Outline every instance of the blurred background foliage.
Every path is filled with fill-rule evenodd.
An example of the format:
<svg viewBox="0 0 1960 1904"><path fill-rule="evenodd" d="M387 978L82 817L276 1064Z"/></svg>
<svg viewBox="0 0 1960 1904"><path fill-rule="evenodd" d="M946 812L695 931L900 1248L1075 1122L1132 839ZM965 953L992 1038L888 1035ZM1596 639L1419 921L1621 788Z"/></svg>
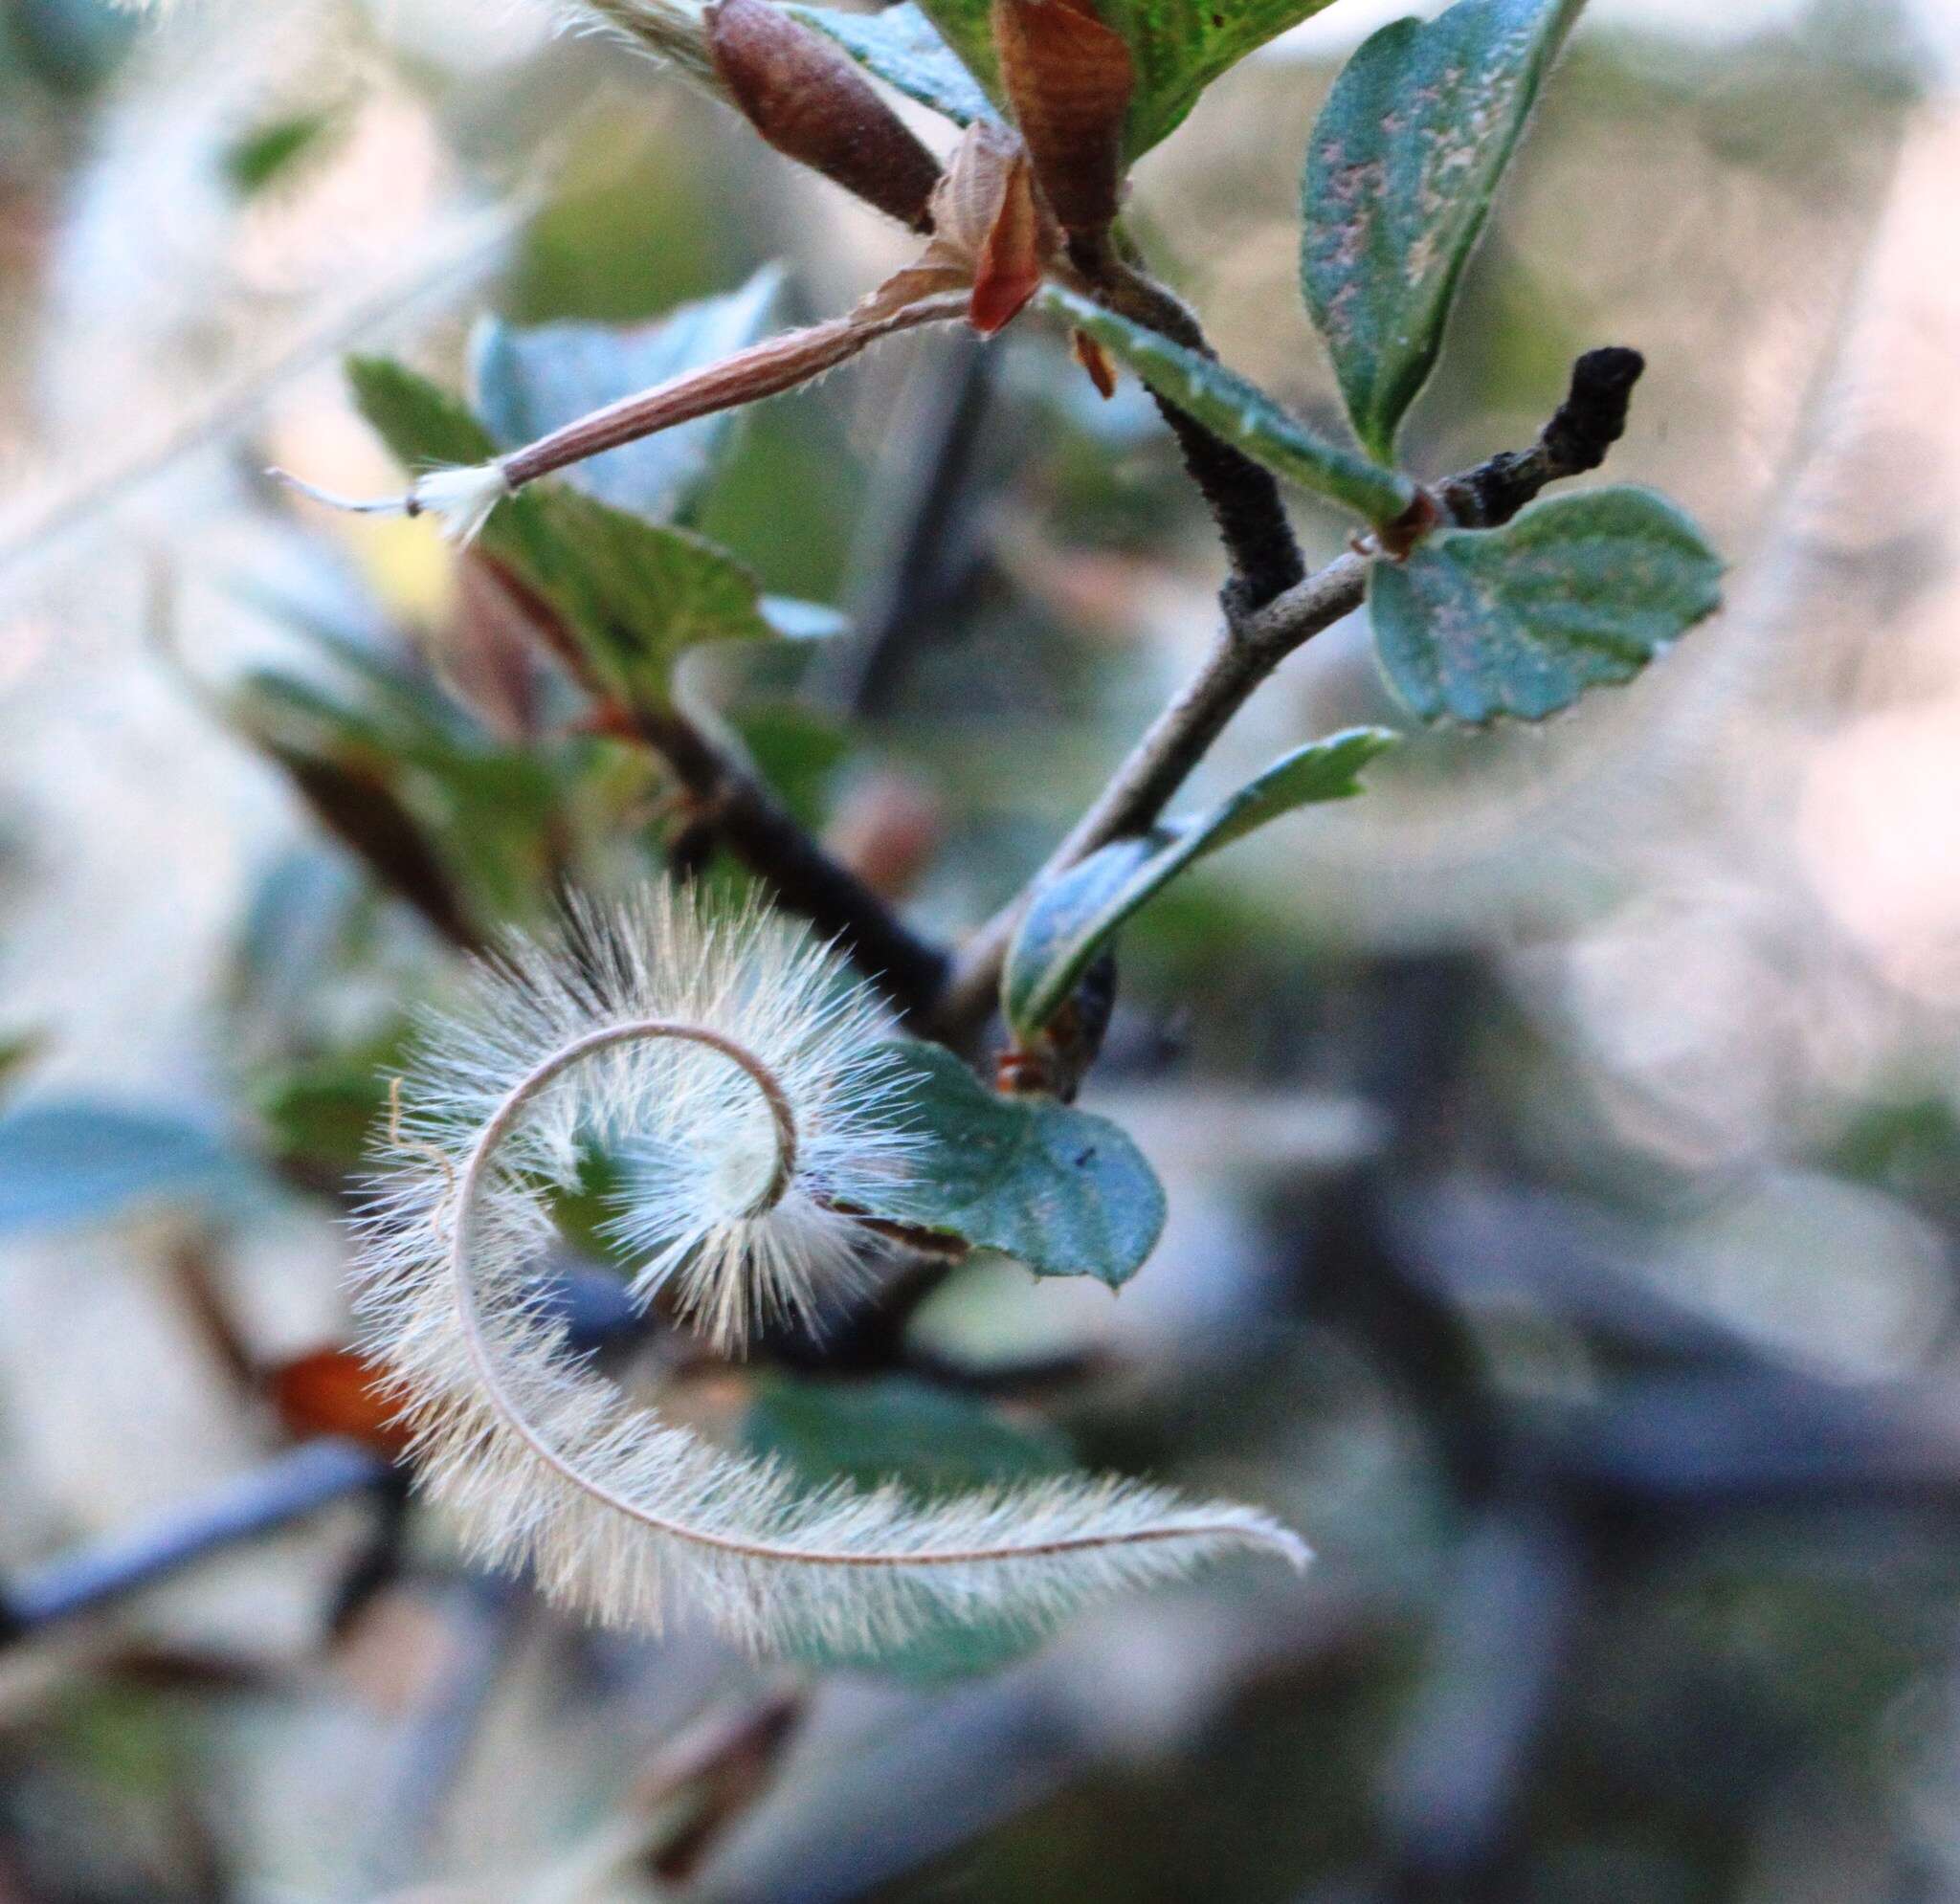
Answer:
<svg viewBox="0 0 1960 1904"><path fill-rule="evenodd" d="M976 1260L913 1317L896 1375L704 1367L656 1334L623 1366L703 1427L807 1468L963 1482L1084 1457L1270 1502L1320 1549L1303 1585L1246 1575L1122 1606L1023 1659L990 1635L768 1675L685 1629L657 1644L569 1630L408 1517L379 1453L335 1469L315 1435L373 1428L343 1367L343 1208L412 1007L440 992L456 951L576 885L613 888L701 854L646 756L588 731L479 583L421 524L328 520L263 481L269 460L358 491L394 479L338 374L344 350L389 349L459 387L472 320L640 321L787 261L786 319L835 310L902 255L903 242L619 48L550 33L545 9L440 0L192 8L141 25L93 0L4 0L0 30L0 1483L13 1638L0 1657L0 1896L40 1899L374 1896L430 1877L469 1897L1828 1900L1960 1898L1960 1407L1954 1329L1960 1135L1960 601L1952 568L1960 153L1944 3L1703 9L1600 3L1561 76L1482 253L1411 454L1433 473L1531 440L1580 348L1635 343L1653 365L1612 475L1676 494L1735 559L1729 611L1645 680L1540 732L1417 739L1372 775L1369 798L1270 831L1153 906L1125 936L1122 1009L1088 1101L1135 1132L1171 1192L1166 1242L1124 1297ZM1218 558L1146 400L1098 402L1057 338L1025 324L993 348L909 342L745 421L692 520L780 594L842 608L851 635L697 658L688 678L807 821L927 927L954 937L1013 891L1212 636ZM1300 152L1340 53L1389 9L1351 0L1226 80L1140 169L1132 221L1234 363L1330 428L1338 401L1294 289ZM271 1475L325 1505L85 1620L23 1617L61 1602L60 1558ZM1331 727L1395 718L1359 631L1338 629L1295 658L1206 766L1202 794ZM568 1208L573 1298L608 1314L603 1240ZM1341 525L1303 511L1303 536L1331 555Z"/></svg>

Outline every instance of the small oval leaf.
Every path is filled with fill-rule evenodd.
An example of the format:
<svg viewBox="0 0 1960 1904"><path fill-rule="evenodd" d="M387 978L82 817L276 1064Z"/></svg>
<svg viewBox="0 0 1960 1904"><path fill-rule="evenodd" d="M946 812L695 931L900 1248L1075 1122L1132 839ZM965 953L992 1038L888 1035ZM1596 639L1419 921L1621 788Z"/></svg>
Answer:
<svg viewBox="0 0 1960 1904"><path fill-rule="evenodd" d="M1047 1099L1004 1097L986 1090L956 1056L937 1046L903 1040L892 1047L926 1147L905 1180L867 1207L866 1214L1006 1252L1041 1276L1092 1276L1117 1288L1135 1274L1158 1240L1167 1214L1163 1191L1149 1166L1124 1131L1106 1119Z"/></svg>
<svg viewBox="0 0 1960 1904"><path fill-rule="evenodd" d="M1348 409L1363 443L1379 459L1392 462L1399 424L1434 368L1456 289L1544 78L1584 0L1462 0L1432 23L1403 19L1368 39L1340 75L1312 136L1304 180L1303 290L1317 323L1329 345Z"/></svg>
<svg viewBox="0 0 1960 1904"><path fill-rule="evenodd" d="M1569 707L1592 687L1628 682L1691 627L1717 611L1724 565L1687 517L1657 494L1620 487L1538 503L1506 527L1492 531L1445 531L1427 539L1402 563L1378 562L1370 577L1370 601L1380 662L1392 688L1421 718L1481 724L1503 715L1537 721Z"/></svg>
<svg viewBox="0 0 1960 1904"><path fill-rule="evenodd" d="M1008 955L1001 996L1008 1025L1024 1045L1032 1042L1067 1001L1102 949L1125 922L1193 863L1301 807L1352 797L1362 791L1358 775L1397 739L1389 730L1367 728L1343 733L1294 751L1211 810L1104 848L1036 892Z"/></svg>

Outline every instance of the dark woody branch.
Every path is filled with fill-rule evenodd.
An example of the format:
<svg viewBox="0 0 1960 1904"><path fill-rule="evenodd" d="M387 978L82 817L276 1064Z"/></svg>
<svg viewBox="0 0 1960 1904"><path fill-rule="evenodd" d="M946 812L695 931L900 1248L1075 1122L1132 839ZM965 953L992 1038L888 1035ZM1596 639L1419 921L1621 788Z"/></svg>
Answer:
<svg viewBox="0 0 1960 1904"><path fill-rule="evenodd" d="M776 904L811 921L824 936L835 940L857 966L881 989L907 1021L920 1020L934 1007L950 966L949 955L909 929L878 894L810 834L749 768L676 704L625 706L609 695L550 607L506 566L480 555L507 590L540 641L597 701L601 726L621 738L637 740L658 754L685 795L691 832L717 840L768 887Z"/></svg>
<svg viewBox="0 0 1960 1904"><path fill-rule="evenodd" d="M1626 432L1632 395L1646 367L1640 352L1619 346L1589 352L1575 363L1569 395L1530 451L1501 454L1441 486L1441 499L1459 525L1475 528L1496 527L1511 520L1550 483L1598 469Z"/></svg>
<svg viewBox="0 0 1960 1904"><path fill-rule="evenodd" d="M826 937L832 938L909 1020L923 1017L934 1007L949 968L949 956L907 927L877 894L809 833L755 776L677 709L649 710L631 715L633 728L661 756L689 797L691 812L746 868L767 882L776 905L808 919Z"/></svg>

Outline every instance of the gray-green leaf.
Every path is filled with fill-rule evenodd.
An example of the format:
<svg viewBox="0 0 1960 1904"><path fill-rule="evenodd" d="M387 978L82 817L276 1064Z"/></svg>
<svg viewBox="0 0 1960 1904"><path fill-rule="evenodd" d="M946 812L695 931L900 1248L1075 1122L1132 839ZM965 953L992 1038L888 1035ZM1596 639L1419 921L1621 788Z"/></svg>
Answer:
<svg viewBox="0 0 1960 1904"><path fill-rule="evenodd" d="M473 382L482 418L504 451L516 449L605 405L722 358L751 344L770 327L783 283L780 268L768 265L734 293L681 306L652 324L629 327L565 321L520 330L488 317L479 326L472 344ZM652 435L571 467L564 478L604 503L657 520L669 519L691 502L713 470L743 412L727 410Z"/></svg>
<svg viewBox="0 0 1960 1904"><path fill-rule="evenodd" d="M925 14L910 1L876 14L844 13L826 7L792 5L785 10L833 38L869 71L903 94L962 125L1000 116L976 78Z"/></svg>
<svg viewBox="0 0 1960 1904"><path fill-rule="evenodd" d="M1269 822L1304 806L1348 798L1362 791L1358 775L1397 738L1386 729L1355 729L1297 749L1207 812L1162 826L1144 836L1114 842L1037 891L1007 957L1002 988L1003 1007L1010 1028L1024 1044L1034 1040L1068 999L1102 947L1126 920L1189 867Z"/></svg>
<svg viewBox="0 0 1960 1904"><path fill-rule="evenodd" d="M1504 715L1536 721L1570 706L1589 688L1630 681L1684 631L1718 609L1723 565L1691 520L1662 498L1641 490L1619 487L1537 503L1506 527L1493 531L1445 531L1427 539L1401 564L1378 562L1370 579L1370 601L1382 670L1399 697L1421 717L1481 723Z"/></svg>
<svg viewBox="0 0 1960 1904"><path fill-rule="evenodd" d="M1412 479L1381 466L1351 448L1320 437L1250 382L1214 360L1057 286L1041 293L1045 307L1105 345L1156 391L1280 476L1380 525L1395 521L1413 506L1417 493Z"/></svg>
<svg viewBox="0 0 1960 1904"><path fill-rule="evenodd" d="M252 1182L253 1171L218 1134L200 1122L173 1112L89 1102L52 1102L26 1106L0 1118L0 1234L109 1220L152 1204L195 1202L237 1191Z"/></svg>
<svg viewBox="0 0 1960 1904"><path fill-rule="evenodd" d="M1012 1255L1040 1276L1093 1276L1118 1288L1145 1262L1160 1235L1167 1212L1163 1192L1151 1169L1124 1132L1106 1119L1046 1099L1003 1097L985 1089L960 1060L942 1048L905 1040L889 1048L925 1145L906 1179L867 1208L873 1216L951 1236Z"/></svg>
<svg viewBox="0 0 1960 1904"><path fill-rule="evenodd" d="M1337 80L1311 139L1304 181L1303 288L1313 315L1330 347L1347 405L1363 442L1380 460L1392 461L1399 425L1435 366L1456 290L1538 92L1584 0L1461 0L1433 23L1403 19L1366 41Z"/></svg>

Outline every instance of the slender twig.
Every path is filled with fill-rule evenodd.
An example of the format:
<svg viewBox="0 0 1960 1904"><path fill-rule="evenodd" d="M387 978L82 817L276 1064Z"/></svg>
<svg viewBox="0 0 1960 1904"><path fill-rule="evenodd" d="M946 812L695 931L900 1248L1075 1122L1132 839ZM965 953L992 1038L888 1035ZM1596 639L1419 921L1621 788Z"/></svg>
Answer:
<svg viewBox="0 0 1960 1904"><path fill-rule="evenodd" d="M348 1442L320 1439L284 1452L247 1475L130 1535L118 1536L50 1561L14 1578L0 1594L0 1640L17 1640L54 1623L100 1609L219 1551L280 1530L339 1500L377 1486L390 1472L386 1458Z"/></svg>
<svg viewBox="0 0 1960 1904"><path fill-rule="evenodd" d="M396 1741L368 1850L368 1879L377 1892L392 1892L415 1876L429 1860L482 1729L484 1717L516 1652L523 1626L535 1604L520 1576L466 1576L453 1587L446 1612L447 1654L429 1693L407 1716Z"/></svg>
<svg viewBox="0 0 1960 1904"><path fill-rule="evenodd" d="M292 1525L343 1499L372 1490L388 1503L401 1472L385 1455L347 1441L323 1437L281 1451L261 1466L196 1499L166 1512L146 1526L103 1539L26 1569L0 1586L0 1648L36 1633L51 1625L98 1611L217 1553ZM609 1277L576 1272L552 1275L538 1286L540 1312L564 1318L574 1349L591 1351L636 1330L640 1318Z"/></svg>
<svg viewBox="0 0 1960 1904"><path fill-rule="evenodd" d="M640 709L633 718L634 729L659 753L690 797L697 814L738 860L768 883L776 905L809 919L838 945L908 1019L921 1019L931 1010L944 986L950 961L947 953L911 930L872 888L834 856L802 826L751 770L678 708Z"/></svg>
<svg viewBox="0 0 1960 1904"><path fill-rule="evenodd" d="M978 337L954 335L918 374L916 398L906 403L918 419L895 453L880 462L869 517L874 531L866 538L852 613L858 630L829 686L835 705L864 717L888 712L907 663L978 564L972 521L975 465L996 380L997 355Z"/></svg>
<svg viewBox="0 0 1960 1904"><path fill-rule="evenodd" d="M966 1039L990 1011L1008 947L1033 890L1105 846L1147 830L1248 699L1294 651L1363 606L1371 558L1350 551L1283 593L1256 614L1229 620L1201 667L1159 715L1100 794L1027 886L978 931L962 951L932 1018L931 1029L955 1042ZM1597 467L1625 429L1628 402L1643 362L1632 351L1597 351L1578 360L1570 395L1532 451L1502 455L1443 484L1440 493L1454 508L1459 497L1476 526L1494 527L1511 519L1552 481Z"/></svg>
<svg viewBox="0 0 1960 1904"><path fill-rule="evenodd" d="M638 1782L635 1803L641 1811L667 1811L679 1802L683 1814L646 1853L644 1863L657 1878L668 1885L686 1883L723 1838L772 1786L785 1753L809 1712L812 1694L806 1686L787 1682L769 1687L759 1696L710 1713L667 1745Z"/></svg>

